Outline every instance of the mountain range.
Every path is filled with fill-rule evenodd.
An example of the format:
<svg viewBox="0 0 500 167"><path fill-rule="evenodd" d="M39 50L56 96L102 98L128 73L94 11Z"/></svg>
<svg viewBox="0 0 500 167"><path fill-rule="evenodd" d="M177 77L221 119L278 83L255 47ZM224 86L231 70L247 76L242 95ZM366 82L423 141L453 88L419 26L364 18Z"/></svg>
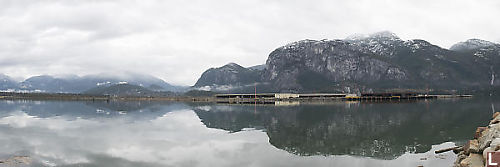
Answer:
<svg viewBox="0 0 500 167"><path fill-rule="evenodd" d="M108 74L100 74L80 76L52 76L48 75L34 76L20 82L18 82L6 75L0 74L0 90L7 91L32 92L66 93L81 93L92 89L95 90L99 88L105 88L117 85L122 85L127 84L134 85L146 88L150 91L165 91L178 92L185 91L188 87L175 86L168 83L161 79L148 75L136 74L131 73L127 74L114 75Z"/></svg>
<svg viewBox="0 0 500 167"><path fill-rule="evenodd" d="M121 84L116 84L108 86L98 86L85 91L81 92L82 94L93 95L105 95L124 96L170 96L174 95L174 93L170 91L162 91L151 89L146 88L142 86L134 85L126 83L119 83Z"/></svg>
<svg viewBox="0 0 500 167"><path fill-rule="evenodd" d="M157 94L151 92L184 92L190 89L219 92L244 93L254 92L256 87L259 92L339 92L352 93L397 90L413 90L433 92L458 92L471 93L482 91L500 90L500 82L497 78L500 71L500 44L479 39L470 39L456 44L448 49L443 48L421 39L403 40L393 33L385 31L367 35L353 35L345 39L325 40L302 40L279 47L270 53L265 64L249 67L244 67L235 63L230 63L223 66L206 70L192 87L175 86L153 76L132 73L115 75L111 74L102 74L79 76L56 76L44 75L31 77L23 81L19 82L4 74L0 74L0 90L5 91L62 93L87 93L122 94L126 95Z"/></svg>
<svg viewBox="0 0 500 167"><path fill-rule="evenodd" d="M204 72L195 85L197 89L228 92L253 92L255 84L260 91L292 92L359 92L382 91L398 89L402 90L453 91L475 91L491 89L499 89L500 81L495 79L500 71L500 44L478 39L471 39L455 44L448 50L421 39L403 40L393 33L385 31L367 35L356 35L340 40L303 40L291 43L276 49L269 54L266 64L255 67L244 68L234 62L218 68L212 68Z"/></svg>

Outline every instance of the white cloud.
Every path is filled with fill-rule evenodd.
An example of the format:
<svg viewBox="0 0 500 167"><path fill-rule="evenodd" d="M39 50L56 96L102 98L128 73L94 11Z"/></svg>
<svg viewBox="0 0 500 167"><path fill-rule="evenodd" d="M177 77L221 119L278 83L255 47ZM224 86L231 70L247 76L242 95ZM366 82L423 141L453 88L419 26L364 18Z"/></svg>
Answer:
<svg viewBox="0 0 500 167"><path fill-rule="evenodd" d="M174 84L192 85L205 69L231 62L235 62L244 66L263 64L272 50L287 43L307 38L312 39L329 39L342 38L355 33L367 33L385 30L393 31L404 39L420 38L443 47L448 47L457 42L472 38L478 38L495 41L500 38L500 23L496 21L500 13L500 2L495 0L486 0L479 2L472 0L450 0L430 1L391 0L329 1L325 0L307 1L222 0L210 1L197 0L191 1L174 0L162 1L157 0L137 1L128 0L118 1L34 1L13 0L0 2L0 72L17 77L26 77L31 75L73 73L82 75L91 73L133 71L154 75Z"/></svg>

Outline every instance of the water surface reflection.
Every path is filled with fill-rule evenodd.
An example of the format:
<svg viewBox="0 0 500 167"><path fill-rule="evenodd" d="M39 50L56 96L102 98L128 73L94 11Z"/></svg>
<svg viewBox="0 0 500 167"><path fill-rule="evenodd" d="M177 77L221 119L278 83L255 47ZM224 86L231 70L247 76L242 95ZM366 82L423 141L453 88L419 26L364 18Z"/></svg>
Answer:
<svg viewBox="0 0 500 167"><path fill-rule="evenodd" d="M435 101L411 103L386 104L366 103L344 103L304 105L286 107L268 106L199 104L144 102L73 102L49 101L0 101L0 161L13 156L29 156L31 160L30 166L418 166L448 166L454 159L454 155L449 153L438 156L431 152L436 149L455 145L447 141L460 142L469 139L476 126L484 124L491 114L491 102L469 101Z"/></svg>
<svg viewBox="0 0 500 167"><path fill-rule="evenodd" d="M462 142L469 139L477 126L485 124L492 114L489 105L481 104L471 100L433 100L401 103L347 103L343 102L319 105L305 105L286 107L264 106L240 106L236 105L202 106L195 108L196 113L208 127L219 128L234 132L247 128L265 129L272 145L298 155L346 155L366 156L381 159L393 159L400 156L406 152L419 153L429 151L432 145L442 143L447 141Z"/></svg>

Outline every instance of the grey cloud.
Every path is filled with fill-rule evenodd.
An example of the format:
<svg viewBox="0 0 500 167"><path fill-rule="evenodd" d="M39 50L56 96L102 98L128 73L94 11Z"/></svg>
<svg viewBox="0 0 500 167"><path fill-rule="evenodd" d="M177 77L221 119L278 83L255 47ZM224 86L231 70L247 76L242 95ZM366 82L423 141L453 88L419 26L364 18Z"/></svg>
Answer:
<svg viewBox="0 0 500 167"><path fill-rule="evenodd" d="M214 1L153 0L141 1L126 0L118 1L72 1L43 0L39 1L17 0L0 1L0 66L0 72L16 77L26 77L30 75L72 73L81 75L89 73L131 71L155 75L175 84L192 85L204 70L211 67L224 65L229 62L235 62L244 66L263 64L271 50L287 43L303 39L341 39L355 33L368 33L385 30L393 31L404 39L424 39L446 48L457 42L472 38L498 41L500 36L499 23L495 21L500 14L500 2L495 0L487 0L479 2L472 0L426 0L422 1L394 0L329 1L325 0L307 1L224 0Z"/></svg>

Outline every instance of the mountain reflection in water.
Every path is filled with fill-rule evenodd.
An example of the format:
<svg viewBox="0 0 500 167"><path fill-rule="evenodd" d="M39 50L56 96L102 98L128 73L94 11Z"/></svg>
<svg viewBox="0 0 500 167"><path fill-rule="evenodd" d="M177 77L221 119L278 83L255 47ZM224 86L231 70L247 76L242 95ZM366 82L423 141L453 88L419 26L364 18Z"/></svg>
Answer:
<svg viewBox="0 0 500 167"><path fill-rule="evenodd" d="M236 105L199 107L194 110L207 127L223 129L234 132L239 131L244 128L264 129L269 137L269 142L276 147L298 155L348 155L365 156L383 159L393 159L400 156L406 152L419 153L429 151L432 145L448 141L461 142L469 139L477 126L482 125L490 118L491 112L486 105L480 105L463 100L459 102L446 100L431 100L406 103L349 103L343 102L320 105L304 105L289 107L259 106L240 106Z"/></svg>
<svg viewBox="0 0 500 167"><path fill-rule="evenodd" d="M0 161L15 156L29 156L32 161L25 166L312 166L418 166L446 166L454 160L453 152L435 156L432 151L441 147L449 147L455 145L449 142L461 143L471 138L476 127L486 124L491 116L492 108L499 105L495 100L473 99L462 99L458 100L438 100L397 103L363 103L341 102L322 104L303 104L295 106L251 105L227 105L195 103L132 101L125 102L121 101L76 102L64 101L0 101Z"/></svg>

